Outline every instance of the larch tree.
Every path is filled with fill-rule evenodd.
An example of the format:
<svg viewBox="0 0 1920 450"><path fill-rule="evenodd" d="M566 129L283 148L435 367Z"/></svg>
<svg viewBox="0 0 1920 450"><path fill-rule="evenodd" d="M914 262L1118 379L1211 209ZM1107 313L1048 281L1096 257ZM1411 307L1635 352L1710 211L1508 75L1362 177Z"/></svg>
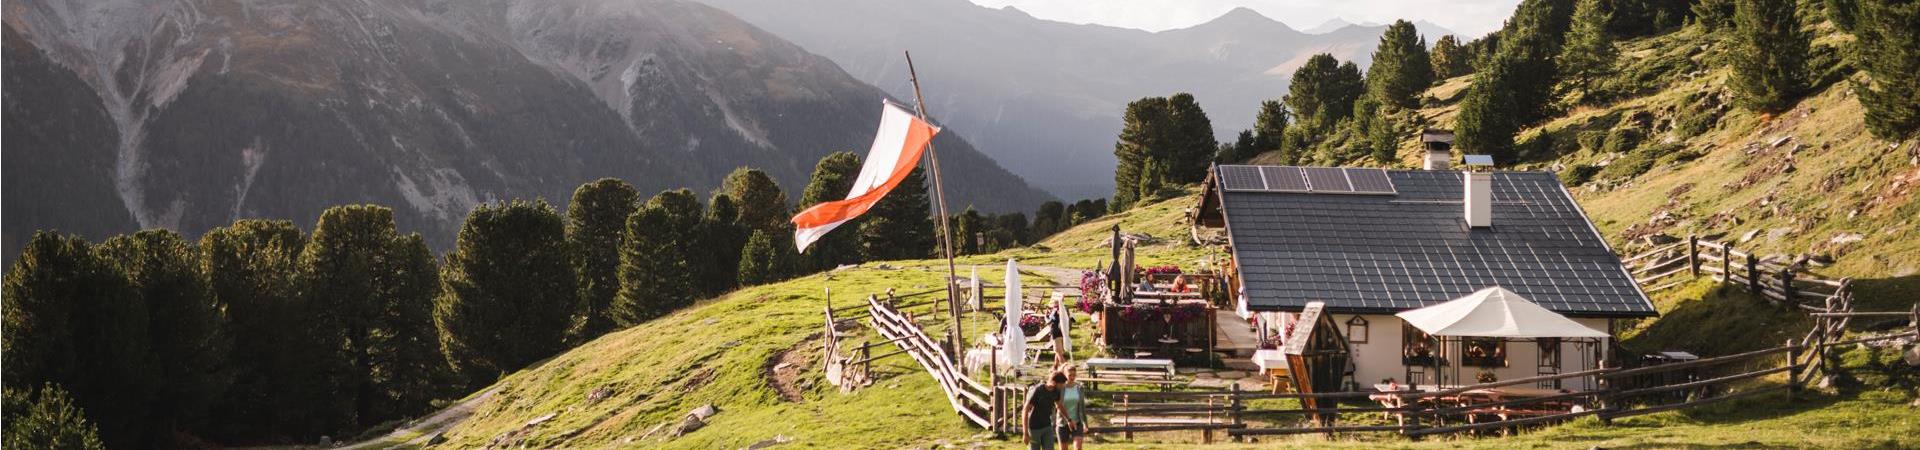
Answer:
<svg viewBox="0 0 1920 450"><path fill-rule="evenodd" d="M614 329L607 309L619 291L619 252L623 240L626 218L638 209L639 192L623 180L604 178L580 186L573 194L566 213L566 235L577 280L578 302L569 334L569 341L576 344L599 336Z"/></svg>
<svg viewBox="0 0 1920 450"><path fill-rule="evenodd" d="M1392 24L1384 31L1372 56L1373 62L1366 75L1367 94L1384 106L1406 109L1418 108L1419 97L1432 83L1434 78L1433 67L1425 42L1413 24L1403 19Z"/></svg>
<svg viewBox="0 0 1920 450"><path fill-rule="evenodd" d="M178 234L168 230L147 230L108 239L96 248L104 258L117 264L132 284L148 311L148 340L154 363L152 378L157 388L151 412L157 420L149 424L156 435L180 430L197 428L205 424L214 399L224 394L234 375L227 364L232 340L228 327L227 307L211 297L199 260L198 248Z"/></svg>
<svg viewBox="0 0 1920 450"><path fill-rule="evenodd" d="M578 291L567 246L563 221L544 201L481 204L472 210L457 236L454 250L448 253L440 278L442 289L433 309L433 319L440 331L440 343L453 367L475 385L482 385L561 350Z"/></svg>
<svg viewBox="0 0 1920 450"><path fill-rule="evenodd" d="M856 153L843 151L829 154L817 163L803 192L797 210L803 211L817 204L844 199L852 189L854 181L858 176L862 166L860 157ZM808 248L803 258L807 270L828 270L840 265L859 262L858 220L849 223L821 237Z"/></svg>
<svg viewBox="0 0 1920 450"><path fill-rule="evenodd" d="M5 272L4 293L0 295L0 359L6 389L37 389L51 382L70 392L74 403L99 425L100 437L110 446L130 448L143 447L149 402L155 389L151 379L153 364L149 348L148 311L136 289L119 267L78 236L39 232L26 244L12 266Z"/></svg>
<svg viewBox="0 0 1920 450"><path fill-rule="evenodd" d="M1805 64L1810 44L1810 35L1800 28L1796 0L1735 0L1734 29L1731 52L1733 74L1730 84L1737 104L1750 110L1765 113L1777 113L1790 107L1809 86L1809 74Z"/></svg>
<svg viewBox="0 0 1920 450"><path fill-rule="evenodd" d="M1856 51L1859 64L1869 76L1869 81L1855 81L1855 88L1865 109L1865 123L1875 137L1891 141L1920 137L1920 2L1893 0L1859 0Z"/></svg>

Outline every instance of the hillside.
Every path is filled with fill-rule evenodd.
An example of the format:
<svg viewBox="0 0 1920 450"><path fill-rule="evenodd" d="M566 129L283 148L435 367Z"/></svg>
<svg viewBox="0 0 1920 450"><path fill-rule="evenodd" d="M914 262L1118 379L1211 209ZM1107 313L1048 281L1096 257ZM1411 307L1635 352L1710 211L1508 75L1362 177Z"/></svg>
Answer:
<svg viewBox="0 0 1920 450"><path fill-rule="evenodd" d="M795 198L817 160L830 152L866 148L885 93L852 77L828 60L711 7L675 0L296 1L132 0L108 2L30 0L6 4L5 233L0 249L10 258L35 229L63 229L97 239L142 228L169 228L192 236L238 218L266 217L310 223L328 206L361 203L394 205L402 228L421 231L435 248L449 248L460 220L479 202L542 197L562 205L580 183L603 177L620 177L647 193L684 186L705 192L736 166L751 165L766 170ZM955 127L936 141L949 175L981 181L954 185L955 200L988 211L1025 211L1049 198L971 147Z"/></svg>
<svg viewBox="0 0 1920 450"><path fill-rule="evenodd" d="M1225 141L1252 124L1259 102L1285 94L1290 74L1312 54L1325 52L1366 67L1385 25L1347 25L1306 33L1250 9L1239 8L1196 26L1159 32L1042 20L1015 8L992 9L963 0L702 0L837 62L852 75L898 96L912 95L901 50L912 50L932 114L972 133L981 149L1033 184L1067 199L1104 197L1112 193L1113 144L1127 101L1188 91L1205 107L1218 135ZM1452 32L1424 22L1419 27L1432 41Z"/></svg>

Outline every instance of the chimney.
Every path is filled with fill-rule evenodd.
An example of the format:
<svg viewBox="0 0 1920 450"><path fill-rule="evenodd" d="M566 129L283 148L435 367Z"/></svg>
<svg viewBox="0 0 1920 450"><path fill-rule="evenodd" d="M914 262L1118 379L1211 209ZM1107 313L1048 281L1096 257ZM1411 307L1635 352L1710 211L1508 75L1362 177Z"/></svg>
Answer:
<svg viewBox="0 0 1920 450"><path fill-rule="evenodd" d="M1425 149L1424 162L1423 166L1424 170L1450 170L1451 148L1454 136L1452 131L1429 128L1423 130L1421 134L1421 140Z"/></svg>
<svg viewBox="0 0 1920 450"><path fill-rule="evenodd" d="M1466 171L1464 202L1465 218L1469 228L1485 228L1491 226L1492 216L1491 207L1492 173L1480 171Z"/></svg>

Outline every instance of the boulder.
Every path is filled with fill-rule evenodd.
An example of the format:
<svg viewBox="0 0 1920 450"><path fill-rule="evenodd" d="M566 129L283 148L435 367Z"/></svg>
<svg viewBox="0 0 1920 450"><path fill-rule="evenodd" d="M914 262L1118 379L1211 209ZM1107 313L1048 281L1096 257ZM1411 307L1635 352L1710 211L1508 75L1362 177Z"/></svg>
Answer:
<svg viewBox="0 0 1920 450"><path fill-rule="evenodd" d="M705 426L706 420L718 413L718 409L712 404L707 404L691 411L683 417L683 419L670 435L677 437L697 430Z"/></svg>

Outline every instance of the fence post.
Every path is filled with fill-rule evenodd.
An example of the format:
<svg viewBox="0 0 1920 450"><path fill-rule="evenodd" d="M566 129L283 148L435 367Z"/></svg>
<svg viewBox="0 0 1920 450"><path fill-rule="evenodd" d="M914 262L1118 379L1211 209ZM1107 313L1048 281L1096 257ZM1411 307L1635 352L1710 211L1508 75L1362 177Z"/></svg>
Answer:
<svg viewBox="0 0 1920 450"><path fill-rule="evenodd" d="M1759 296L1763 295L1761 292L1761 282L1759 278L1758 265L1757 258L1751 253L1746 256L1746 268L1749 290L1752 295Z"/></svg>
<svg viewBox="0 0 1920 450"><path fill-rule="evenodd" d="M1238 429L1241 422L1240 411L1241 407L1239 382L1230 384L1229 399L1229 412L1230 422L1234 427L1231 429ZM1233 441L1238 442L1242 441L1242 437L1238 435L1233 435L1231 431L1229 433Z"/></svg>
<svg viewBox="0 0 1920 450"><path fill-rule="evenodd" d="M1122 420L1122 428L1125 430L1123 434L1124 439L1131 442L1133 438L1132 428L1134 423L1131 421L1130 396L1127 394L1121 394Z"/></svg>
<svg viewBox="0 0 1920 450"><path fill-rule="evenodd" d="M1731 243L1722 243L1721 251L1722 255L1722 269L1721 280L1723 284L1730 284L1732 275L1731 268L1732 253L1734 252L1734 248Z"/></svg>
<svg viewBox="0 0 1920 450"><path fill-rule="evenodd" d="M1792 269L1790 268L1782 268L1778 275L1785 303L1790 307L1797 304L1797 292L1792 285L1793 275Z"/></svg>
<svg viewBox="0 0 1920 450"><path fill-rule="evenodd" d="M1800 389L1799 378L1802 368L1798 366L1801 352L1798 346L1793 338L1788 338L1785 343L1788 349L1788 356L1785 363L1789 366L1788 372L1789 376L1788 393L1790 399L1795 399Z"/></svg>
<svg viewBox="0 0 1920 450"><path fill-rule="evenodd" d="M1611 416L1609 415L1611 408L1610 394L1604 393L1612 387L1612 380L1607 377L1610 373L1604 371L1596 376L1600 393L1595 395L1595 404L1597 411L1596 416L1603 426L1611 426ZM1603 370L1609 368L1610 364L1606 356L1611 355L1604 355L1599 362L1599 368Z"/></svg>
<svg viewBox="0 0 1920 450"><path fill-rule="evenodd" d="M1699 238L1695 235L1689 235L1688 239L1689 243L1689 249L1688 258L1691 276L1695 278L1699 276L1700 269L1699 248Z"/></svg>

